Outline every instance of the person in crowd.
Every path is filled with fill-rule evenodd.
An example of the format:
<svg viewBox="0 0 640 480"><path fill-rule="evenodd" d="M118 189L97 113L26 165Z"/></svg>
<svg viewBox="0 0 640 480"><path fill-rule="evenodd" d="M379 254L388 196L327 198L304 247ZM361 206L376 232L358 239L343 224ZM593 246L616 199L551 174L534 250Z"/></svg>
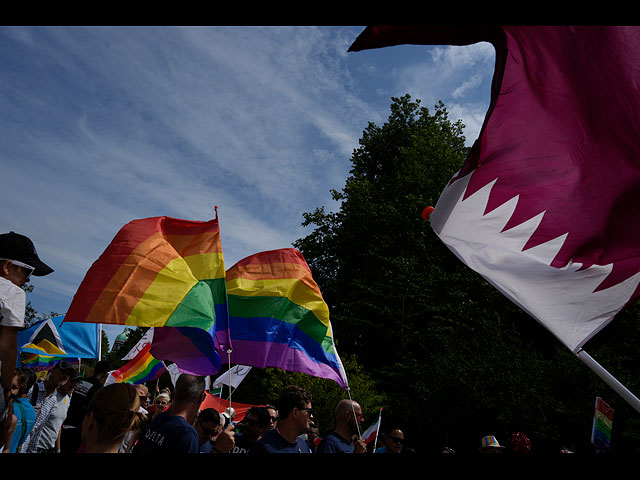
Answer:
<svg viewBox="0 0 640 480"><path fill-rule="evenodd" d="M8 420L6 432L0 440L0 447L3 447L2 453L17 453L24 441L32 430L36 417L35 409L28 399L27 394L37 379L33 370L28 368L16 368L14 378L11 387L11 394L13 398L11 415Z"/></svg>
<svg viewBox="0 0 640 480"><path fill-rule="evenodd" d="M310 426L309 430L307 432L307 437L310 449L311 449L312 453L315 453L318 446L322 439L319 435L319 427L318 423L314 419Z"/></svg>
<svg viewBox="0 0 640 480"><path fill-rule="evenodd" d="M300 436L309 429L312 416L312 396L310 392L298 386L292 385L283 389L278 398L278 406L279 418L276 428L267 432L258 442L249 449L248 453L252 454L271 453L311 453L306 441Z"/></svg>
<svg viewBox="0 0 640 480"><path fill-rule="evenodd" d="M267 430L271 419L271 416L266 407L254 406L248 409L242 421L242 432L235 435L235 445L231 453L247 453L250 447L257 443L262 437Z"/></svg>
<svg viewBox="0 0 640 480"><path fill-rule="evenodd" d="M492 435L488 435L481 439L481 446L479 450L482 453L503 453L504 447L500 445L496 437Z"/></svg>
<svg viewBox="0 0 640 480"><path fill-rule="evenodd" d="M270 415L270 421L267 430L272 430L276 427L278 419L278 412L275 406L271 405L266 405L265 407L269 413Z"/></svg>
<svg viewBox="0 0 640 480"><path fill-rule="evenodd" d="M141 413L147 415L149 406L148 389L144 384L140 384L135 386L138 392L140 400L140 409Z"/></svg>
<svg viewBox="0 0 640 480"><path fill-rule="evenodd" d="M61 453L76 453L80 447L81 443L81 429L83 420L89 403L94 394L103 387L109 373L109 364L105 361L98 361L95 365L91 376L86 378L81 378L73 392L67 413L67 417L63 423L61 437Z"/></svg>
<svg viewBox="0 0 640 480"><path fill-rule="evenodd" d="M204 377L185 374L181 374L176 383L173 400L169 409L158 414L149 424L142 438L138 443L140 453L200 453L200 439L194 424L200 406L206 395ZM233 430L224 430L217 438L212 447L212 453L228 453L232 446L226 451L217 447L222 446L222 439L227 440L230 435L233 439Z"/></svg>
<svg viewBox="0 0 640 480"><path fill-rule="evenodd" d="M214 443L222 429L221 416L219 412L212 408L207 408L199 412L196 418L194 425L198 434L200 443L200 453L210 453Z"/></svg>
<svg viewBox="0 0 640 480"><path fill-rule="evenodd" d="M71 377L77 375L75 368L67 360L62 360L55 365L50 371L45 380L37 382L32 386L28 396L36 411L36 418L33 429L23 444L20 453L36 453L40 437L51 412L57 402L57 389L68 382Z"/></svg>
<svg viewBox="0 0 640 480"><path fill-rule="evenodd" d="M527 435L521 432L514 432L511 437L510 442L511 447L511 451L516 454L527 454L531 452L531 443Z"/></svg>
<svg viewBox="0 0 640 480"><path fill-rule="evenodd" d="M165 392L160 392L156 397L153 404L148 410L148 412L150 419L154 419L157 415L167 410L170 406L171 398L169 393Z"/></svg>
<svg viewBox="0 0 640 480"><path fill-rule="evenodd" d="M359 436L359 426L363 420L363 416L361 407L357 402L347 399L342 399L337 405L335 411L335 428L332 432L325 436L316 449L316 453L366 453L367 448L365 443Z"/></svg>
<svg viewBox="0 0 640 480"><path fill-rule="evenodd" d="M106 386L97 391L90 401L87 414L82 422L81 435L84 453L118 453L127 432L140 430L145 420L144 415L139 412L139 396L137 390L131 385L127 383L115 383Z"/></svg>
<svg viewBox="0 0 640 480"><path fill-rule="evenodd" d="M404 433L400 428L392 427L384 434L383 439L383 446L377 449L375 453L379 453L398 454L403 453L405 440Z"/></svg>
<svg viewBox="0 0 640 480"><path fill-rule="evenodd" d="M31 275L38 276L44 276L54 272L51 268L42 262L38 256L33 242L27 237L13 232L0 234L0 419L4 412L14 376L14 372L18 357L18 350L17 339L18 333L24 326L24 319L26 304L26 293L22 288L29 280Z"/></svg>
<svg viewBox="0 0 640 480"><path fill-rule="evenodd" d="M74 369L68 381L57 388L55 393L56 401L42 429L36 450L39 453L61 453L61 437L62 425L67 416L70 403L70 399L81 378L80 373Z"/></svg>

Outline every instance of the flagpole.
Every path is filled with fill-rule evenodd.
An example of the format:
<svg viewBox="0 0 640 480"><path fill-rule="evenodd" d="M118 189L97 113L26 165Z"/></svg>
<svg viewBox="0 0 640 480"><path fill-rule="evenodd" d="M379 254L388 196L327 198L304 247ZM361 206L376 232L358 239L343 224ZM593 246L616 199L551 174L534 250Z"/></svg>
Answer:
<svg viewBox="0 0 640 480"><path fill-rule="evenodd" d="M584 350L580 349L575 355L584 362L590 368L615 391L637 411L640 412L640 400L631 392L607 371L594 359Z"/></svg>
<svg viewBox="0 0 640 480"><path fill-rule="evenodd" d="M358 421L356 414L353 400L352 400L349 387L347 387L347 391L351 404L352 410L354 417L357 429L359 439L360 437L361 439L361 434Z"/></svg>
<svg viewBox="0 0 640 480"><path fill-rule="evenodd" d="M373 452L374 454L377 448L377 442L379 431L379 430L381 423L381 416L382 408L380 408L379 412L379 416L378 423L376 429L376 434L374 442L374 444Z"/></svg>
<svg viewBox="0 0 640 480"><path fill-rule="evenodd" d="M231 359L230 355L231 355L231 349L227 350L228 360L228 378L229 398L229 406L230 410L229 412L231 413L232 404L231 397L232 393L231 380Z"/></svg>

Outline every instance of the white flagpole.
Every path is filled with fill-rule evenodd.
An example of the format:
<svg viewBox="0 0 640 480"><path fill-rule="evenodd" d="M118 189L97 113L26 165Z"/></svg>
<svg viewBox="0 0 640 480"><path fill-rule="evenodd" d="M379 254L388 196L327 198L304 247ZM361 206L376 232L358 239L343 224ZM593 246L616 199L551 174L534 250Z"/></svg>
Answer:
<svg viewBox="0 0 640 480"><path fill-rule="evenodd" d="M377 448L377 442L379 430L381 423L381 416L382 408L380 408L379 412L379 416L378 423L376 429L376 433L374 443L373 453L374 451L374 454Z"/></svg>
<svg viewBox="0 0 640 480"><path fill-rule="evenodd" d="M631 392L608 372L584 350L580 349L575 355L580 359L625 400L636 410L640 413L640 400Z"/></svg>
<svg viewBox="0 0 640 480"><path fill-rule="evenodd" d="M359 423L356 415L354 406L353 405L353 401L350 394L350 389L351 388L347 387L347 391L351 404L352 410L357 428L358 433L358 437L361 438L361 434L359 426Z"/></svg>

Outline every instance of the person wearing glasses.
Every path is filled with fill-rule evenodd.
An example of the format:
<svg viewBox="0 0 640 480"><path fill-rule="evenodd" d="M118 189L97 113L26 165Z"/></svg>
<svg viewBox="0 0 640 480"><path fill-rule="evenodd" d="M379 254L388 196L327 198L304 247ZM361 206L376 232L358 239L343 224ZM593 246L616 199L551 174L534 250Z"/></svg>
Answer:
<svg viewBox="0 0 640 480"><path fill-rule="evenodd" d="M242 431L235 434L235 445L231 453L247 453L250 448L259 441L267 430L271 419L271 415L265 407L253 406L248 409L242 422Z"/></svg>
<svg viewBox="0 0 640 480"><path fill-rule="evenodd" d="M360 431L359 427L364 418L362 412L361 406L356 402L348 399L343 399L338 404L335 410L335 430L325 436L316 449L316 453L366 453L366 443L359 436Z"/></svg>
<svg viewBox="0 0 640 480"><path fill-rule="evenodd" d="M18 350L17 339L18 331L24 327L24 320L26 301L25 291L21 287L27 283L31 275L44 276L54 272L51 268L42 262L38 256L33 242L26 236L12 232L0 234L0 363L0 419L6 407L6 398L10 391L17 359Z"/></svg>
<svg viewBox="0 0 640 480"><path fill-rule="evenodd" d="M281 453L311 453L308 443L302 436L310 427L312 420L312 396L310 392L300 387L294 385L286 387L280 394L277 402L279 418L276 428L267 432L259 441L248 450L248 454Z"/></svg>

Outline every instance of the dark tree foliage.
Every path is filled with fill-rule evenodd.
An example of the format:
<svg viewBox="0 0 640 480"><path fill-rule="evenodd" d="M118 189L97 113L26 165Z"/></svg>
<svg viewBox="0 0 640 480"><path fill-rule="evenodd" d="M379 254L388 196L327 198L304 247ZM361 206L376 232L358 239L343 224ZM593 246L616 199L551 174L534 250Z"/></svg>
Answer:
<svg viewBox="0 0 640 480"><path fill-rule="evenodd" d="M468 152L460 122L451 122L441 101L432 112L407 96L392 99L390 119L380 127L370 122L351 158L352 168L342 191L331 191L340 208L330 213L322 207L304 215L304 224L313 231L293 244L304 254L330 308L338 352L353 355L387 397L382 423L404 427L409 445L424 453L435 453L445 444L461 452L477 452L482 436L492 434L507 446L512 433L520 431L529 436L536 452L558 452L563 445L585 453L591 453L590 436L595 395L599 395L627 415L628 430L618 431L617 448L622 451L638 450L637 417L624 402L553 336L453 255L420 216L424 207L435 204L444 186L461 166ZM637 373L638 355L633 346L638 337L637 314L632 310L622 328L626 333L627 356L614 360L615 366ZM614 351L598 348L598 355L617 357Z"/></svg>

